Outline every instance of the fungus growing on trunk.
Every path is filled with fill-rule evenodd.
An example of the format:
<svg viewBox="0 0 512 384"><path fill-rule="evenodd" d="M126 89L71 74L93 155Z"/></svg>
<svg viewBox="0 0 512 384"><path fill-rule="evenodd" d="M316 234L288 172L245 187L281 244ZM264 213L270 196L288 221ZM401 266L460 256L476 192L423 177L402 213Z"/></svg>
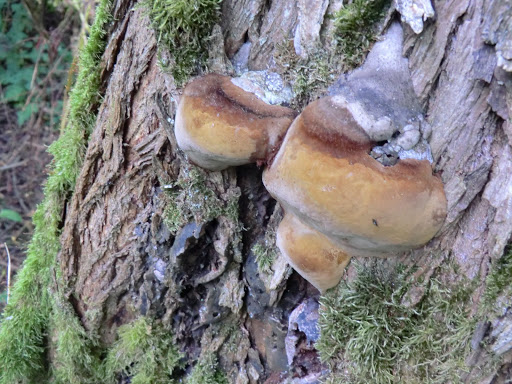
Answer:
<svg viewBox="0 0 512 384"><path fill-rule="evenodd" d="M328 237L306 225L293 214L286 213L277 230L276 237L276 243L281 252L286 258L291 266L296 270L313 285L322 292L338 284L343 272L351 257L330 240Z"/></svg>
<svg viewBox="0 0 512 384"><path fill-rule="evenodd" d="M278 234L282 234L278 245L304 277L319 289L324 290L337 284L343 273L343 268L336 271L328 257L324 257L325 271L323 275L308 267L312 258L287 240L297 241L308 226L311 233L319 232L316 240L310 240L310 249L314 243L320 244L316 258L325 253L323 249L337 246L340 251L352 256L385 256L419 247L429 241L440 229L446 215L446 200L441 179L432 173L432 166L428 160L400 159L392 166L385 166L372 157L370 153L375 144L354 118L345 101L334 96L320 99L308 105L292 124L278 153L263 175L264 184L273 197L281 203L285 210L287 219L283 220L284 229L278 229ZM299 234L291 235L294 226L299 228Z"/></svg>
<svg viewBox="0 0 512 384"><path fill-rule="evenodd" d="M292 109L277 105L270 105L258 98L254 93L248 92L233 83L230 77L214 74L210 74L195 79L186 86L178 107L175 124L175 133L178 144L188 157L191 162L203 168L216 171L225 169L231 166L236 166L259 161L265 162L277 149L288 128L296 115Z"/></svg>
<svg viewBox="0 0 512 384"><path fill-rule="evenodd" d="M440 229L446 216L446 199L441 179L432 172L433 159L427 140L432 130L424 119L410 79L407 60L402 57L402 29L397 22L389 27L383 40L375 44L364 65L338 81L329 90L331 96L311 102L291 124L295 113L288 108L269 105L250 92L243 91L247 79L238 79L235 84L226 76L210 75L196 79L186 87L176 116L176 134L178 143L192 162L207 169L216 170L260 160L270 162L262 177L270 194L284 207L285 216L277 232L277 245L296 270L319 290L324 291L338 283L351 256L372 256L383 257L420 247L428 242ZM284 136L281 148L277 148Z"/></svg>
<svg viewBox="0 0 512 384"><path fill-rule="evenodd" d="M387 256L423 246L440 230L446 215L446 201L442 181L431 172L433 159L427 141L431 128L424 119L421 106L414 92L406 58L402 57L402 28L397 22L388 28L383 40L375 44L364 65L339 80L329 90L330 96L310 103L292 124L278 153L263 175L264 183L268 190L284 207L287 219L283 221L284 229L278 228L278 234L287 233L286 238L282 236L278 241L281 250L304 277L322 291L337 284L343 273L343 268L337 269L329 258L324 257L325 271L323 275L308 268L310 257L304 258L304 252L297 252L297 246L286 241L303 235L291 235L289 221L295 222L300 234L304 233L304 226L311 227L311 233L318 232L318 241L322 245L315 251L317 255L325 254L325 247L337 246L341 252L351 256Z"/></svg>

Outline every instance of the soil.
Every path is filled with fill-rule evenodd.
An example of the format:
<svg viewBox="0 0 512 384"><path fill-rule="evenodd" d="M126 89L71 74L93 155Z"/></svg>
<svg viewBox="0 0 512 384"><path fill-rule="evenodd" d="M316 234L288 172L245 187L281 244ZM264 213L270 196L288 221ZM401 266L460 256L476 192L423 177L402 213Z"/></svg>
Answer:
<svg viewBox="0 0 512 384"><path fill-rule="evenodd" d="M0 219L0 294L6 290L7 247L10 253L12 275L16 273L25 258L26 249L33 232L32 218L37 206L43 200L43 185L47 177L46 167L51 160L51 156L47 152L48 145L52 143L59 135L58 127L51 127L37 120L37 116L22 126L17 125L16 111L8 105L0 104L0 208L12 210L19 213L24 220L20 223L4 219ZM0 299L0 312L5 302Z"/></svg>

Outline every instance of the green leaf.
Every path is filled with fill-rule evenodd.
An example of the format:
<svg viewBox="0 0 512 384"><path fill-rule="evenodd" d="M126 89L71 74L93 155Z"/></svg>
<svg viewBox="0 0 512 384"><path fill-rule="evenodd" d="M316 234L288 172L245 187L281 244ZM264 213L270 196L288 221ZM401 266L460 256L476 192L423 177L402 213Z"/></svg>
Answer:
<svg viewBox="0 0 512 384"><path fill-rule="evenodd" d="M15 211L10 209L0 209L0 219L5 219L10 220L16 222L22 222L23 220L21 216L18 212Z"/></svg>
<svg viewBox="0 0 512 384"><path fill-rule="evenodd" d="M27 91L22 87L16 84L6 87L4 93L4 102L20 102L25 99L26 93Z"/></svg>
<svg viewBox="0 0 512 384"><path fill-rule="evenodd" d="M36 103L30 103L24 108L17 111L18 121L19 126L23 125L27 120L29 120L33 113L36 113L39 109L39 105Z"/></svg>

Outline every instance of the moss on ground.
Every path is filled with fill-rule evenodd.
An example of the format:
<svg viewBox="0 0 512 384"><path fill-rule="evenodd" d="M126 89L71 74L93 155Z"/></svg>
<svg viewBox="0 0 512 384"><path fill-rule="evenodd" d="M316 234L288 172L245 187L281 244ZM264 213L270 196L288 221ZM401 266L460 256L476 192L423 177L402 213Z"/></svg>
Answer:
<svg viewBox="0 0 512 384"><path fill-rule="evenodd" d="M468 370L464 361L470 351L470 341L478 319L469 315L470 294L474 288L470 282L461 283L455 288L449 288L436 279L430 279L424 298L417 306L410 307L403 304L405 292L410 288L405 270L399 266L391 275L378 268L364 268L359 265L357 278L352 282L344 282L321 298L321 310L319 324L321 336L316 346L323 361L330 362L338 376L336 381L332 376L328 381L342 383L396 383L400 382L417 383L457 383L462 373Z"/></svg>
<svg viewBox="0 0 512 384"><path fill-rule="evenodd" d="M60 139L51 146L49 150L54 156L50 175L44 189L45 197L43 201L38 207L33 219L35 228L33 237L27 252L27 257L13 287L11 299L2 316L0 327L0 359L2 366L0 373L0 383L10 384L20 382L42 381L48 374L45 352L49 324L54 312L55 303L49 292L52 281L52 270L60 245L59 240L62 212L65 202L71 196L84 154L88 136L95 118L95 110L99 100L99 73L97 67L105 46L103 29L110 19L110 0L102 0L96 11L96 18L87 44L80 54L80 70L73 90L70 95L69 122L62 133Z"/></svg>
<svg viewBox="0 0 512 384"><path fill-rule="evenodd" d="M207 57L207 49L209 38L215 23L219 20L219 16L221 0L145 0L143 4L147 9L160 46L169 51L172 57L172 63L165 63L164 67L169 69L173 76L177 86L182 86L194 72L205 68Z"/></svg>

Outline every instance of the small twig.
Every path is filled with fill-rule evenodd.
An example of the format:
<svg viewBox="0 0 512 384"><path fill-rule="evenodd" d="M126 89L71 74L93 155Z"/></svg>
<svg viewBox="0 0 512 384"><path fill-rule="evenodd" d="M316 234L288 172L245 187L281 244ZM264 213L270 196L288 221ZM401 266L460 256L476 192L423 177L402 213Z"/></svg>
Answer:
<svg viewBox="0 0 512 384"><path fill-rule="evenodd" d="M27 161L28 160L25 160L5 165L0 167L0 172L15 168L26 165Z"/></svg>
<svg viewBox="0 0 512 384"><path fill-rule="evenodd" d="M38 74L40 60L43 52L44 46L42 43L38 53L38 56L35 63L30 85L30 89L33 89L37 78L37 72ZM30 94L28 98L27 96L27 102L26 100L25 106L29 104Z"/></svg>
<svg viewBox="0 0 512 384"><path fill-rule="evenodd" d="M10 295L10 290L11 266L11 260L9 250L7 245L8 244L4 242L4 246L7 254L7 295L6 304L8 304Z"/></svg>
<svg viewBox="0 0 512 384"><path fill-rule="evenodd" d="M12 172L11 175L12 184L13 188L14 195L17 199L24 212L26 213L30 211L29 209L22 198L18 188L18 182L16 174L16 172Z"/></svg>

